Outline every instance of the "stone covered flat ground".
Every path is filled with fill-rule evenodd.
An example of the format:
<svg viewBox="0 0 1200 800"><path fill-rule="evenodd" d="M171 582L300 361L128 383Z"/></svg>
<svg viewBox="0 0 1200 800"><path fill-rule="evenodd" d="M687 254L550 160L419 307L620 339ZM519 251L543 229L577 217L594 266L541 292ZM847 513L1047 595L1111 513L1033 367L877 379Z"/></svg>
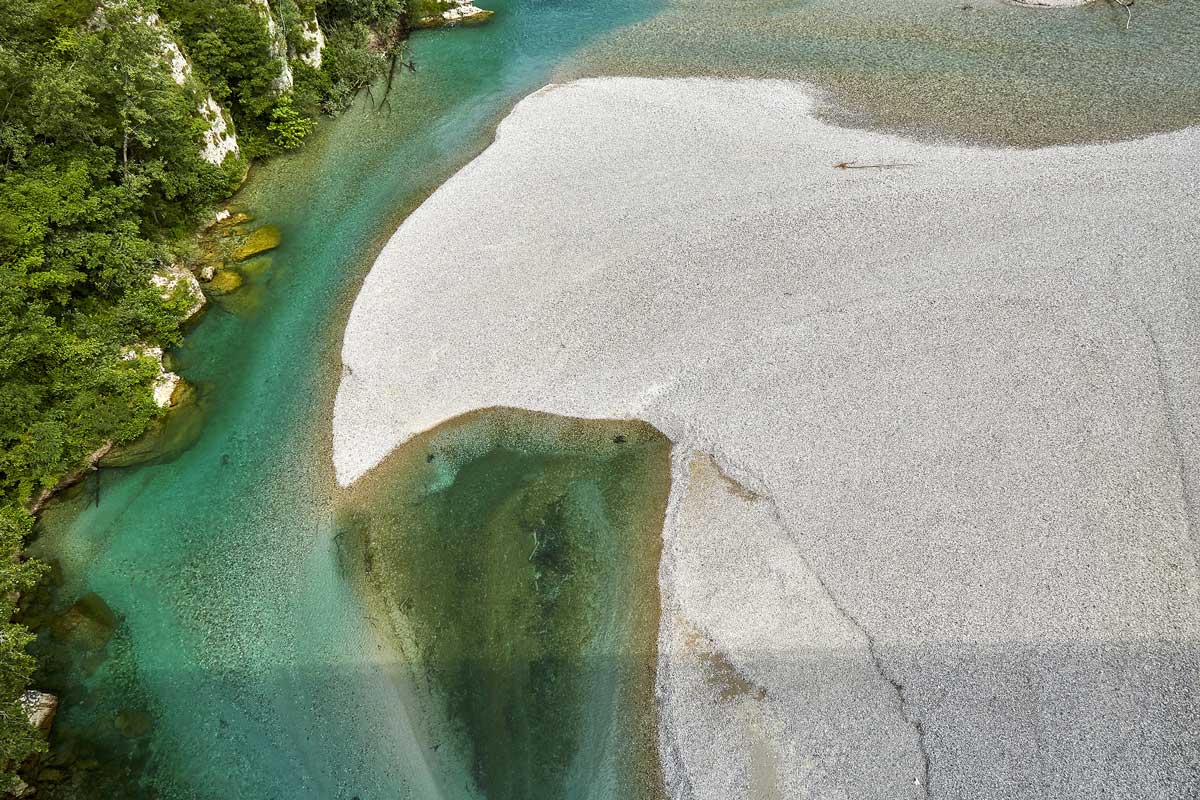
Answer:
<svg viewBox="0 0 1200 800"><path fill-rule="evenodd" d="M645 418L675 441L675 475L664 537L660 655L661 744L673 797L1191 798L1200 795L1200 617L1195 516L1200 448L1200 129L1125 143L1035 150L968 149L837 128L813 118L815 96L802 84L761 81L602 79L551 87L523 101L500 127L495 144L430 197L397 231L366 280L346 330L333 452L340 481L348 484L413 434L471 409L503 404L576 416Z"/></svg>

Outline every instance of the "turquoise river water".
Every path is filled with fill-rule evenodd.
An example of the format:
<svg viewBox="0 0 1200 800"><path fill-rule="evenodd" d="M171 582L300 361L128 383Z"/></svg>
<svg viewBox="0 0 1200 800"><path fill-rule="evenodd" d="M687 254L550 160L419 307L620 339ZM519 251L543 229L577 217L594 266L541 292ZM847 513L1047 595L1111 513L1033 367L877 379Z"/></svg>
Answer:
<svg viewBox="0 0 1200 800"><path fill-rule="evenodd" d="M142 466L104 470L44 513L33 552L57 566L46 594L50 606L35 649L47 660L38 683L65 698L54 732L52 762L66 768L67 780L46 787L44 797L377 798L480 796L479 787L432 773L405 716L405 690L395 680L381 628L386 622L359 593L361 563L347 555L335 514L339 498L329 458L330 416L338 378L340 334L357 287L382 243L424 196L486 145L496 122L521 97L549 81L596 74L756 76L806 79L830 93L830 119L909 133L1011 146L1122 138L1193 124L1200 116L1200 16L1197 2L1139 1L1127 30L1124 10L1102 2L1071 11L1034 11L991 0L896 3L683 0L666 5L630 0L483 0L497 15L487 26L420 33L410 43L417 72L402 74L382 108L378 89L341 119L324 124L299 153L257 167L235 203L283 231L283 244L240 291L217 300L172 358L177 369L196 389L204 426L189 447ZM489 212L475 207L447 222L446 235ZM489 481L475 473L472 492L490 497Z"/></svg>

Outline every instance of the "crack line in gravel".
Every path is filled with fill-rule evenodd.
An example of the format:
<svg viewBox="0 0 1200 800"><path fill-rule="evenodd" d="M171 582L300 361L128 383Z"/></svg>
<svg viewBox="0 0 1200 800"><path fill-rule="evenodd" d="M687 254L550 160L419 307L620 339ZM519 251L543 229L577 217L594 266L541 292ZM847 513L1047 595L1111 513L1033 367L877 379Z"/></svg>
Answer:
<svg viewBox="0 0 1200 800"><path fill-rule="evenodd" d="M1180 484L1185 533L1190 544L1195 565L1200 571L1200 539L1197 532L1198 526L1196 520L1197 513L1193 503L1192 484L1189 466L1186 457L1180 425L1172 399L1172 395L1166 357L1151 324L1135 306L1127 305L1128 310L1142 326L1150 344L1150 356L1154 368L1173 457L1176 463L1176 470Z"/></svg>
<svg viewBox="0 0 1200 800"><path fill-rule="evenodd" d="M1181 485L1185 526L1188 537L1194 544L1198 544L1196 534L1195 510L1191 501L1191 483L1176 412L1171 401L1170 383L1162 348L1150 323L1142 319L1142 323L1152 346L1152 356L1162 400L1167 430L1170 437L1178 475Z"/></svg>
<svg viewBox="0 0 1200 800"><path fill-rule="evenodd" d="M739 495L751 503L760 502L768 506L772 517L791 540L799 559L814 578L839 615L861 634L866 643L868 654L875 672L891 687L896 698L901 716L916 735L918 753L921 761L920 776L913 781L927 800L932 796L929 788L930 758L926 743L923 723L916 717L906 697L906 687L891 675L879 654L875 638L843 603L827 582L825 578L808 557L800 543L800 537L784 519L771 493L765 487L761 490L750 489L734 478L714 453L708 453L722 478L740 489Z"/></svg>

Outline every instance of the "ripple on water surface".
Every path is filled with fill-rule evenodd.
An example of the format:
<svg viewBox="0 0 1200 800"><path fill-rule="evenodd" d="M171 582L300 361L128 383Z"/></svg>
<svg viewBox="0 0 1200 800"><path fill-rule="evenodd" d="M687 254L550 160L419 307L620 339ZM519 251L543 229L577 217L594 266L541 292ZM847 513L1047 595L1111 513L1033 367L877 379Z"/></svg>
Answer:
<svg viewBox="0 0 1200 800"><path fill-rule="evenodd" d="M444 773L466 772L479 794L491 799L593 797L655 798L662 794L653 692L659 607L657 572L670 476L670 441L647 424L629 421L586 421L511 409L490 409L454 419L402 446L345 494L340 524L367 563L366 590L392 619L390 636L401 665L432 700L423 714ZM447 777L444 786L463 785Z"/></svg>

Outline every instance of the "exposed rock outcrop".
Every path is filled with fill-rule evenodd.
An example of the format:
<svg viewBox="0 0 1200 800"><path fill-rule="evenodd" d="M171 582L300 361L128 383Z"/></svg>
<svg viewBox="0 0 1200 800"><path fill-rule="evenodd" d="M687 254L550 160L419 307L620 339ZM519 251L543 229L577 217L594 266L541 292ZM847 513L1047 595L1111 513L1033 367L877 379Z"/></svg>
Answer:
<svg viewBox="0 0 1200 800"><path fill-rule="evenodd" d="M155 380L153 387L153 397L156 404L160 407L165 408L171 405L175 391L182 381L181 377L177 374L173 372L163 371Z"/></svg>
<svg viewBox="0 0 1200 800"><path fill-rule="evenodd" d="M493 11L483 9L475 5L469 0L438 0L438 6L442 9L438 15L429 15L419 18L415 27L424 28L433 28L457 24L474 24L481 23L489 19L494 15Z"/></svg>
<svg viewBox="0 0 1200 800"><path fill-rule="evenodd" d="M208 124L208 128L204 134L204 140L203 157L211 163L219 165L231 154L237 154L239 150L237 140L231 124L225 113L216 102L210 93L198 110Z"/></svg>
<svg viewBox="0 0 1200 800"><path fill-rule="evenodd" d="M173 80L179 85L184 86L191 74L191 66L176 42L163 30L162 35L162 48L170 67ZM161 28L160 20L156 14L152 14L146 20L147 24L156 28Z"/></svg>
<svg viewBox="0 0 1200 800"><path fill-rule="evenodd" d="M198 104L198 112L209 125L204 135L203 158L215 165L221 165L227 156L238 152L238 146L231 120L218 104L210 92L205 92L204 100ZM183 52L164 26L156 13L143 16L139 14L135 18L158 32L161 42L161 50L174 82L181 87L187 85L192 75L191 66ZM111 0L98 6L91 24L105 25L105 9L121 6L121 0Z"/></svg>
<svg viewBox="0 0 1200 800"><path fill-rule="evenodd" d="M308 50L299 54L300 60L317 70L321 67L323 59L323 52L325 45L325 38L314 11L311 19L304 22L301 31L302 38L309 46Z"/></svg>
<svg viewBox="0 0 1200 800"><path fill-rule="evenodd" d="M18 776L14 776L7 790L7 796L14 798L25 798L32 797L36 790Z"/></svg>
<svg viewBox="0 0 1200 800"><path fill-rule="evenodd" d="M219 166L228 155L238 153L238 146L231 122L211 94L207 93L204 100L198 105L198 112L205 120L208 126L204 134L203 158L211 163ZM171 69L172 78L180 86L186 85L192 74L191 66L178 45L164 30L162 34L163 50ZM147 19L147 23L155 27L162 28L158 16L152 14Z"/></svg>
<svg viewBox="0 0 1200 800"><path fill-rule="evenodd" d="M270 41L270 54L280 64L280 70L272 85L273 91L277 94L282 94L291 90L294 82L293 75L287 57L287 44L282 30L275 20L268 0L253 0L265 19Z"/></svg>
<svg viewBox="0 0 1200 800"><path fill-rule="evenodd" d="M171 297L173 293L182 287L192 302L186 313L185 321L195 316L204 306L206 301L197 279L190 271L176 264L168 264L155 273L151 275L150 280L153 285L161 289L161 294L164 299Z"/></svg>
<svg viewBox="0 0 1200 800"><path fill-rule="evenodd" d="M54 695L36 690L26 690L21 696L19 701L32 727L43 732L49 732L60 700Z"/></svg>
<svg viewBox="0 0 1200 800"><path fill-rule="evenodd" d="M494 12L488 11L476 6L472 2L461 3L455 2L450 4L450 7L442 12L442 18L449 22L459 22L471 20L476 20L481 21L491 16Z"/></svg>
<svg viewBox="0 0 1200 800"><path fill-rule="evenodd" d="M166 370L163 361L163 348L139 345L125 351L121 356L123 360L132 360L138 358L147 358L156 360L159 366L159 374L155 377L152 389L154 402L161 408L168 408L172 403L172 398L176 389L182 381L181 377L176 373Z"/></svg>

